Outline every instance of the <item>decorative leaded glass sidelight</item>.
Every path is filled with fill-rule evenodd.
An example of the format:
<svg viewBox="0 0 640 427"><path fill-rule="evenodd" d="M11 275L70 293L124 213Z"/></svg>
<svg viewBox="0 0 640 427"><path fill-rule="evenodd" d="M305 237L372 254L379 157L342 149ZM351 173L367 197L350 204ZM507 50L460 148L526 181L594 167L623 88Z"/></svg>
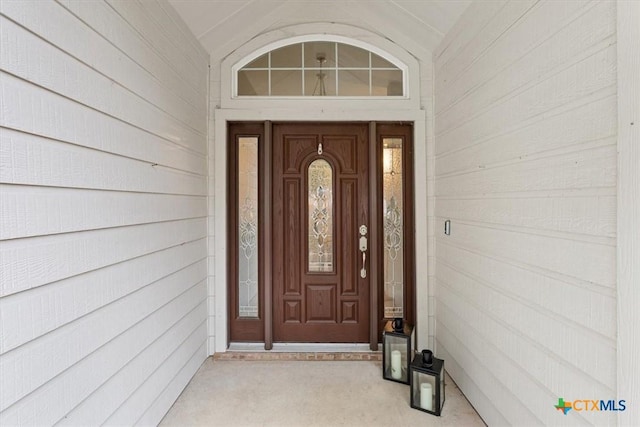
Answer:
<svg viewBox="0 0 640 427"><path fill-rule="evenodd" d="M326 160L319 159L312 162L308 169L308 272L332 272L334 265L333 259L334 255L333 222L333 171L330 165Z"/></svg>
<svg viewBox="0 0 640 427"><path fill-rule="evenodd" d="M238 255L238 312L240 318L254 318L258 317L258 193L258 137L241 137L238 141Z"/></svg>
<svg viewBox="0 0 640 427"><path fill-rule="evenodd" d="M399 138L383 138L383 230L384 242L383 246L384 264L384 318L402 318L404 314L403 302L404 298L404 268L403 237L403 207L404 203L403 194L403 140Z"/></svg>

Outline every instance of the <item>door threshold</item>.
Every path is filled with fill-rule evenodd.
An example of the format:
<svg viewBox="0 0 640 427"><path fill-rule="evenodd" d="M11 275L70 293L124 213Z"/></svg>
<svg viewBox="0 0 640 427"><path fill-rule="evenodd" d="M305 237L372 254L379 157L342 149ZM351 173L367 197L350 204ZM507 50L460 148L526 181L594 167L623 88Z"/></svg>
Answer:
<svg viewBox="0 0 640 427"><path fill-rule="evenodd" d="M264 349L264 343L231 343L226 352L220 352L213 355L214 360L226 361L368 361L379 362L383 359L381 351L370 351L369 344L297 343L274 343L272 350L268 351Z"/></svg>
<svg viewBox="0 0 640 427"><path fill-rule="evenodd" d="M368 343L273 343L273 348L267 352L285 353L378 353L371 351ZM264 348L264 343L231 343L227 351L230 352L266 352Z"/></svg>

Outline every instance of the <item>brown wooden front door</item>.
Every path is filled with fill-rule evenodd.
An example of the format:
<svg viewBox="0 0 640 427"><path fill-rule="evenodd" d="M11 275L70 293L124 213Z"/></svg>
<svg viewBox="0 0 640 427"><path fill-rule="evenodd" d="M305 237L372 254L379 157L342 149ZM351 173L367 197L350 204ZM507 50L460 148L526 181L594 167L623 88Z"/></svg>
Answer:
<svg viewBox="0 0 640 427"><path fill-rule="evenodd" d="M272 213L273 229L273 340L279 342L369 342L369 303L370 275L362 272L368 272L369 259L363 260L363 254L369 258L369 251L360 251L361 225L370 228L368 201L368 125L359 123L321 124L282 123L273 125L273 209Z"/></svg>

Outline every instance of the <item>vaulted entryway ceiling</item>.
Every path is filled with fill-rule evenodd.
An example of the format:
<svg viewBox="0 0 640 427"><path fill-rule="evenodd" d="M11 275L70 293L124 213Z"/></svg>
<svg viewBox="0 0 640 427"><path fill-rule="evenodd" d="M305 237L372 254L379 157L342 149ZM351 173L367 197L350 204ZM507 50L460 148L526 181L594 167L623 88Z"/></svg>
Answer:
<svg viewBox="0 0 640 427"><path fill-rule="evenodd" d="M324 0L169 0L170 4L175 8L201 43L209 52L212 58L222 58L257 35L273 30L296 24L316 22L327 22L347 24L365 29L389 39L403 47L417 57L422 58L428 57L471 2L470 0L360 0L356 1Z"/></svg>

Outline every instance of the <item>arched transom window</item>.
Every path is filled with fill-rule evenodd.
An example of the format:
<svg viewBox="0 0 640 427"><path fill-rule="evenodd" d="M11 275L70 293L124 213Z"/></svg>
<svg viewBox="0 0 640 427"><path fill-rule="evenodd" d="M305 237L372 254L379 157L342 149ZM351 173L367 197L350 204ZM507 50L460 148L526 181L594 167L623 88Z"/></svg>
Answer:
<svg viewBox="0 0 640 427"><path fill-rule="evenodd" d="M235 95L239 97L270 96L294 97L303 96L373 97L405 97L405 74L402 68L372 51L345 43L329 41L309 41L280 47L258 56L237 70L236 79Z"/></svg>

